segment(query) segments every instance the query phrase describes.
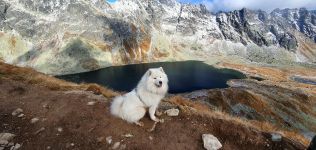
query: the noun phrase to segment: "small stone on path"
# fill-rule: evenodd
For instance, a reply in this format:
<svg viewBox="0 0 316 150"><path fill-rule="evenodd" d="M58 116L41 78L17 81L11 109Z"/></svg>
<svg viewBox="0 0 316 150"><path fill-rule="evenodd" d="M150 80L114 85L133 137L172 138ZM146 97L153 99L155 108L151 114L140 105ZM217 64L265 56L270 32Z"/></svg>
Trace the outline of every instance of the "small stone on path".
<svg viewBox="0 0 316 150"><path fill-rule="evenodd" d="M221 148L222 146L222 145L216 137L210 134L203 134L202 137L204 145L204 148L208 150L217 150Z"/></svg>
<svg viewBox="0 0 316 150"><path fill-rule="evenodd" d="M112 136L108 136L107 138L106 136L106 142L109 144L113 143L112 142Z"/></svg>
<svg viewBox="0 0 316 150"><path fill-rule="evenodd" d="M129 133L122 136L125 136L123 137L130 138L132 137L135 136Z"/></svg>
<svg viewBox="0 0 316 150"><path fill-rule="evenodd" d="M33 118L33 120L32 118L30 122L33 124L39 121L39 118Z"/></svg>
<svg viewBox="0 0 316 150"><path fill-rule="evenodd" d="M112 149L118 149L120 146L120 142L116 142L112 147Z"/></svg>
<svg viewBox="0 0 316 150"><path fill-rule="evenodd" d="M95 101L91 101L87 103L88 106L92 106L96 104L96 102Z"/></svg>
<svg viewBox="0 0 316 150"><path fill-rule="evenodd" d="M275 142L278 142L282 140L282 135L277 133L271 133L271 140Z"/></svg>
<svg viewBox="0 0 316 150"><path fill-rule="evenodd" d="M172 117L180 115L179 114L179 109L173 108L171 109L169 109L164 112L167 114L167 115Z"/></svg>
<svg viewBox="0 0 316 150"><path fill-rule="evenodd" d="M20 108L18 108L12 112L12 116L15 116L23 112L24 111Z"/></svg>

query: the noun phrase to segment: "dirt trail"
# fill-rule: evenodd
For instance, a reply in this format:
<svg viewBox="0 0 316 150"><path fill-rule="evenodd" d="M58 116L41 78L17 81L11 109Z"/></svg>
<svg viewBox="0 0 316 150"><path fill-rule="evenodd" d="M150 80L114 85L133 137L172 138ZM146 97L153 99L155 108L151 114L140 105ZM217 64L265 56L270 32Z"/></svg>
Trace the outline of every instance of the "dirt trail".
<svg viewBox="0 0 316 150"><path fill-rule="evenodd" d="M210 133L217 137L223 145L223 150L250 149L282 149L295 150L305 149L305 146L294 141L283 137L281 142L272 142L270 133L264 133L248 127L223 119L212 118L183 112L177 117L169 117L165 115L161 116L166 122L157 125L156 129L152 132L147 131L154 123L146 116L143 120L146 126L142 127L127 123L117 118L112 117L109 112L110 100L100 95L96 95L85 91L54 91L42 86L33 85L0 77L0 132L6 132L15 134L16 136L12 142L22 144L21 149L82 149L108 149L113 147L114 143L120 142L119 149L169 149L173 150L178 149L203 149L203 145L201 135L205 133ZM12 112L18 108L23 109L23 117L12 116ZM111 135L113 142L109 145L105 139ZM31 123L31 118L39 118L39 122ZM86 104L92 101L97 102L91 106ZM124 137L128 134L133 137Z"/></svg>

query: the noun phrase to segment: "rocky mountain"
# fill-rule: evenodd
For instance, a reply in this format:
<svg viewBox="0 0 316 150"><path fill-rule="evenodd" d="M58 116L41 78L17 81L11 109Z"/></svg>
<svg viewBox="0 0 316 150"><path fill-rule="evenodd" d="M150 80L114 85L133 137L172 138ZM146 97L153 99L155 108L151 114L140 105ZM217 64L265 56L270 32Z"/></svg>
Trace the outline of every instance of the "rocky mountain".
<svg viewBox="0 0 316 150"><path fill-rule="evenodd" d="M109 66L132 63L159 61L169 61L195 59L206 60L213 56L237 56L252 61L263 63L288 63L293 62L316 63L316 12L304 9L276 9L270 13L245 9L228 12L212 13L208 11L204 5L181 4L175 0L159 0L155 1L145 0L120 0L112 4L107 3L103 0L37 0L0 0L0 49L0 60L12 64L32 67L39 71L50 74L66 74L93 70Z"/></svg>

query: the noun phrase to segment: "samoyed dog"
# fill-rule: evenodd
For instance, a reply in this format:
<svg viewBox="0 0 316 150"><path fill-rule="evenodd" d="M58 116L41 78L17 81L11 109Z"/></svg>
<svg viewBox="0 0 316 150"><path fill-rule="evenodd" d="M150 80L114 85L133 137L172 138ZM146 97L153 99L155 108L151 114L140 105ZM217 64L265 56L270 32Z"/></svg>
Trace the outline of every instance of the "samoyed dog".
<svg viewBox="0 0 316 150"><path fill-rule="evenodd" d="M143 126L143 123L139 121L146 114L146 110L148 109L151 120L157 122L161 121L155 115L156 110L162 98L164 98L168 90L168 79L162 67L158 68L152 68L147 71L143 76L139 82L136 88L130 92L126 94L121 96L115 97L111 105L111 114L115 116L119 117L126 121L130 123L134 123L140 126Z"/></svg>

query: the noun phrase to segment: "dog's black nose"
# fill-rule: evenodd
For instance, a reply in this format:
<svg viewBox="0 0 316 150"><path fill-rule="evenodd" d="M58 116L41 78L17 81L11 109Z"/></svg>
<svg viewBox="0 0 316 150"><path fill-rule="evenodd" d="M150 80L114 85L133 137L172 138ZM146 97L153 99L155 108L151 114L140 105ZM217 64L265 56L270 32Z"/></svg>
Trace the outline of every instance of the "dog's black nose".
<svg viewBox="0 0 316 150"><path fill-rule="evenodd" d="M162 81L159 81L160 86L162 83Z"/></svg>

